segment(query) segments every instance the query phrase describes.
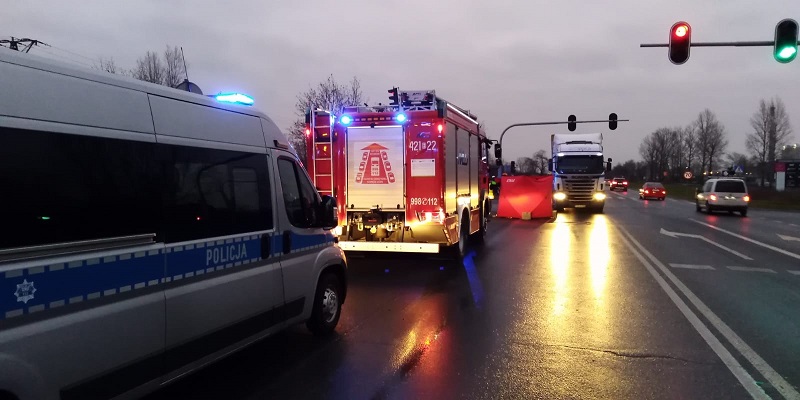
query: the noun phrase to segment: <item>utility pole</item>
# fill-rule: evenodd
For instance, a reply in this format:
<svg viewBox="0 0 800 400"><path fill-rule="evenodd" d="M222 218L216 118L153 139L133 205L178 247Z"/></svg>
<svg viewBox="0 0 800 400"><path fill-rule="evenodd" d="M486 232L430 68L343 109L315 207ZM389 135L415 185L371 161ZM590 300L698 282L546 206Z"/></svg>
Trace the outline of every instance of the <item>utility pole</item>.
<svg viewBox="0 0 800 400"><path fill-rule="evenodd" d="M21 51L19 46L25 46L24 51L27 54L33 46L38 45L44 45L48 46L47 44L38 40L26 38L16 38L12 36L9 40L0 40L0 46L7 44L9 49L17 51Z"/></svg>

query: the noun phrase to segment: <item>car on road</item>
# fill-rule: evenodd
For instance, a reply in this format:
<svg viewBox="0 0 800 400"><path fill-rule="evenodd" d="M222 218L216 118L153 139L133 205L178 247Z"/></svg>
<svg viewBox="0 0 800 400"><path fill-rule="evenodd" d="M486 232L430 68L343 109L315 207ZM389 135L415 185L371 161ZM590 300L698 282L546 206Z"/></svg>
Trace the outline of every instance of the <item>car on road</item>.
<svg viewBox="0 0 800 400"><path fill-rule="evenodd" d="M644 200L648 198L664 201L667 193L665 187L661 183L657 182L645 182L643 186L639 190L639 199Z"/></svg>
<svg viewBox="0 0 800 400"><path fill-rule="evenodd" d="M628 185L629 185L627 180L628 179L616 177L618 178L614 178L610 181L609 186L610 190L614 191L615 190L620 190L627 191L628 189Z"/></svg>
<svg viewBox="0 0 800 400"><path fill-rule="evenodd" d="M742 179L732 178L713 178L706 181L702 188L698 189L695 197L696 205L696 211L699 212L703 209L710 214L714 211L727 211L730 213L739 212L743 217L747 215L750 198L746 184Z"/></svg>

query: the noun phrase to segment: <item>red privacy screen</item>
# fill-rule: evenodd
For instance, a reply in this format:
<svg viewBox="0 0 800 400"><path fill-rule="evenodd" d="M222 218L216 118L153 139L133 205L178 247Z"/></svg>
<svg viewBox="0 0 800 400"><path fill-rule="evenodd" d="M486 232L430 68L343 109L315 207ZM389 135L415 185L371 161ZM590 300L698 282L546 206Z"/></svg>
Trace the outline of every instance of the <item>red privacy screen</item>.
<svg viewBox="0 0 800 400"><path fill-rule="evenodd" d="M550 218L552 214L552 176L546 176L504 176L501 181L499 202L497 214L498 217L513 218L522 218L522 212L531 212L531 218Z"/></svg>

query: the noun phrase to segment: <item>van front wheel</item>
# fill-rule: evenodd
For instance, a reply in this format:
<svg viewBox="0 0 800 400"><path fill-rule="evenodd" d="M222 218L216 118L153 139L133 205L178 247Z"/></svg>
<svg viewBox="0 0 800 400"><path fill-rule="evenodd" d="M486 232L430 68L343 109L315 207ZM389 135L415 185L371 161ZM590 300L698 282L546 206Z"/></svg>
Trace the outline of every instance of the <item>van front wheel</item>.
<svg viewBox="0 0 800 400"><path fill-rule="evenodd" d="M341 285L339 278L334 273L325 273L321 277L318 283L313 305L311 317L306 324L308 329L314 334L318 336L323 336L330 335L334 330L338 323L340 317L342 304L341 300L343 299Z"/></svg>

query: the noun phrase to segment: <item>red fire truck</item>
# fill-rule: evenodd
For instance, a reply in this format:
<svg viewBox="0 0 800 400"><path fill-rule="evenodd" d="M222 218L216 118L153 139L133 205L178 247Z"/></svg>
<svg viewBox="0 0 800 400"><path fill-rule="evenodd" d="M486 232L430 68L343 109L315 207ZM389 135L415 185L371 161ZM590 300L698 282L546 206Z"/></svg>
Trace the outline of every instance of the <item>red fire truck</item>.
<svg viewBox="0 0 800 400"><path fill-rule="evenodd" d="M309 111L306 116L307 170L321 194L330 194L337 199L339 224L336 229L341 247L347 251L367 251L439 253L444 247L463 257L469 237L480 243L485 234L490 210L488 152L491 145L475 116L468 111L436 96L434 90L402 91L395 88L389 91L397 101L395 105L361 106L345 107L340 116L321 110Z"/></svg>

